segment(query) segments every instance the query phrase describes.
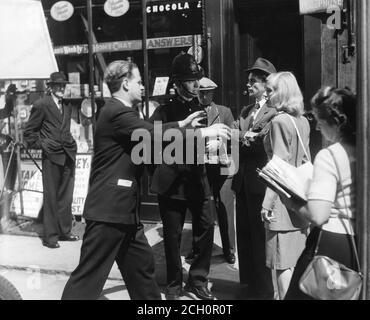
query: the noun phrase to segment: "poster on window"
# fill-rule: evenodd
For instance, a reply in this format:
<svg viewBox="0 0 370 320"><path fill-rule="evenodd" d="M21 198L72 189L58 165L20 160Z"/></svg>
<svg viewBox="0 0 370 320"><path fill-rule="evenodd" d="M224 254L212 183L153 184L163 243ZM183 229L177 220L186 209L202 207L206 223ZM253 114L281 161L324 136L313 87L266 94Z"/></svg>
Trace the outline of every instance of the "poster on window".
<svg viewBox="0 0 370 320"><path fill-rule="evenodd" d="M21 161L21 167L22 187L21 185L23 200L23 208L25 216L33 218L37 218L42 207L43 201L42 175L40 171L32 161ZM19 215L21 214L20 193L16 193L11 204L11 212L14 212ZM41 167L41 161L37 164ZM15 185L18 186L18 180Z"/></svg>
<svg viewBox="0 0 370 320"><path fill-rule="evenodd" d="M43 194L42 175L36 166L32 161L22 161L21 164L22 180L23 212L26 217L37 218L42 207L43 201ZM73 193L72 214L77 215L82 215L85 201L87 195L91 161L91 155L87 154L80 154L76 156L75 183ZM19 215L21 214L20 195L18 191L13 198L11 205L10 211ZM37 164L41 167L41 161ZM15 185L18 186L18 180Z"/></svg>
<svg viewBox="0 0 370 320"><path fill-rule="evenodd" d="M91 154L78 154L76 157L76 161L75 180L73 196L72 211L72 215L82 215L85 201L87 195L88 189L88 185L90 173L91 161Z"/></svg>

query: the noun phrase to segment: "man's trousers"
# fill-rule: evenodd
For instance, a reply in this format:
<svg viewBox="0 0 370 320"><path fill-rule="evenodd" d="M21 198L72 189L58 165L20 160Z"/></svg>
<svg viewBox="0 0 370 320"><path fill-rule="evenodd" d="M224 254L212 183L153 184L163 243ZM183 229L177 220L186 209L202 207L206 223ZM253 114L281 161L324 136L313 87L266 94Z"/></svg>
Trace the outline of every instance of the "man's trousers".
<svg viewBox="0 0 370 320"><path fill-rule="evenodd" d="M236 215L237 243L239 266L240 284L248 284L249 291L253 294L264 294L273 296L273 288L271 270L266 267L265 240L265 231L264 224L261 220L261 213L262 203L264 198L264 194L254 194L245 190L245 186L236 195Z"/></svg>
<svg viewBox="0 0 370 320"><path fill-rule="evenodd" d="M59 236L66 236L71 233L73 216L72 215L71 209L73 198L75 163L68 156L64 165L59 165L51 161L47 158L44 158L42 162L43 197L43 217L44 241L51 243L57 243Z"/></svg>
<svg viewBox="0 0 370 320"><path fill-rule="evenodd" d="M182 287L182 269L181 254L180 250L182 233L187 209L191 212L192 216L193 238L195 245L199 250L199 254L194 260L190 268L188 282L195 286L205 286L209 272L212 253L214 230L214 202L208 198L200 199L192 199L192 201L178 200L163 196L158 196L160 213L163 224L164 236L164 241L167 269L167 276L168 292L179 293Z"/></svg>
<svg viewBox="0 0 370 320"><path fill-rule="evenodd" d="M129 294L132 300L160 300L161 297L159 289L155 279L155 266L153 252L149 245L142 226L125 225L87 220L86 228L81 249L80 263L72 273L66 285L62 297L63 300L95 300L99 298L101 294L114 262L116 261Z"/></svg>

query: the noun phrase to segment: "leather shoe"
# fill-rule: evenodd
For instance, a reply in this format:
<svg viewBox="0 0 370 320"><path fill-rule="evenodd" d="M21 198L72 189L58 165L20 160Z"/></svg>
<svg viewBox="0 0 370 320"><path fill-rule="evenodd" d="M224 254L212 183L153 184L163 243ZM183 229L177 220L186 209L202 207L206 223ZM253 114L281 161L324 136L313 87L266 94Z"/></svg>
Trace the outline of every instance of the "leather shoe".
<svg viewBox="0 0 370 320"><path fill-rule="evenodd" d="M232 264L234 264L236 260L235 255L232 253L228 253L230 254L225 254L225 258L227 262L227 263Z"/></svg>
<svg viewBox="0 0 370 320"><path fill-rule="evenodd" d="M55 243L49 243L45 241L42 242L43 246L45 246L52 249L59 248L60 246L57 242Z"/></svg>
<svg viewBox="0 0 370 320"><path fill-rule="evenodd" d="M59 237L60 242L61 241L76 241L80 239L79 236L71 234L67 235L66 235Z"/></svg>
<svg viewBox="0 0 370 320"><path fill-rule="evenodd" d="M214 300L215 298L211 291L206 287L208 286L196 286L188 284L186 286L185 284L184 290L195 295L197 297L202 300Z"/></svg>
<svg viewBox="0 0 370 320"><path fill-rule="evenodd" d="M191 251L185 258L185 260L193 260L200 255L193 252L195 251Z"/></svg>

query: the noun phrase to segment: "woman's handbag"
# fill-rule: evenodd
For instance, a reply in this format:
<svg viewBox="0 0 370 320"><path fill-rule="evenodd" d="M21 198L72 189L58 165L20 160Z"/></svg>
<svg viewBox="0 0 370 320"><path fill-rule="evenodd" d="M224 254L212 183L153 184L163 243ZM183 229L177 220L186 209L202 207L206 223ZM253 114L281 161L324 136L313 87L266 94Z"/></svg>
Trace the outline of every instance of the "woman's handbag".
<svg viewBox="0 0 370 320"><path fill-rule="evenodd" d="M317 253L322 231L321 228L314 253L314 257L301 277L299 283L300 289L306 294L316 299L325 300L358 300L362 287L362 274L349 268L326 256L316 255ZM354 237L350 234L351 243L353 247L357 265L357 269L360 270L360 265ZM338 165L333 153L329 148L335 162L339 174L340 186L343 193L343 188L342 181ZM346 212L349 220L347 201L345 201Z"/></svg>

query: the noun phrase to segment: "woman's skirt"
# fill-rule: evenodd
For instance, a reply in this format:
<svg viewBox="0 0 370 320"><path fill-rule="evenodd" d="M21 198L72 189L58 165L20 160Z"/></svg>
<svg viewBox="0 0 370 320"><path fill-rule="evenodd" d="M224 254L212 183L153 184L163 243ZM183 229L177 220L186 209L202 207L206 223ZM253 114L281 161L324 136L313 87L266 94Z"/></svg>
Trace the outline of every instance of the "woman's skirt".
<svg viewBox="0 0 370 320"><path fill-rule="evenodd" d="M304 229L292 231L274 231L266 229L266 266L271 269L283 270L295 267L298 260L305 247L305 243L307 238L307 229Z"/></svg>

